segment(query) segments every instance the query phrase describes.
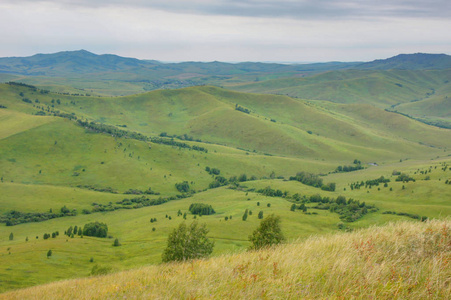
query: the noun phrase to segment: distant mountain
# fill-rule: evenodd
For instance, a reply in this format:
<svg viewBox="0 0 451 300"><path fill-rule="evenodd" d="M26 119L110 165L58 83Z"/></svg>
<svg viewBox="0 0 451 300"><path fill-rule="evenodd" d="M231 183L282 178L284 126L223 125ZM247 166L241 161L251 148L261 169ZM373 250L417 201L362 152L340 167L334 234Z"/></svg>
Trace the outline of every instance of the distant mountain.
<svg viewBox="0 0 451 300"><path fill-rule="evenodd" d="M451 68L451 56L444 54L436 54L416 53L414 54L402 54L386 59L375 60L371 62L363 63L355 66L356 69L375 70L387 70L391 69L414 70L448 69Z"/></svg>
<svg viewBox="0 0 451 300"><path fill-rule="evenodd" d="M167 76L175 76L186 73L192 73L204 75L228 75L248 73L271 73L294 72L315 72L348 68L358 63L345 63L337 62L289 65L285 64L245 62L241 63L205 62L163 63L152 60L141 60L133 58L127 58L109 54L99 55L83 50L78 51L68 51L51 54L38 54L28 57L14 57L0 58L0 73L18 74L32 76L53 76L64 77L81 74L95 74L109 72L124 72L138 74L153 78L159 78Z"/></svg>
<svg viewBox="0 0 451 300"><path fill-rule="evenodd" d="M20 57L0 58L0 72L27 75L38 76L42 75L49 76L57 76L66 75L69 73L74 73L81 74L102 72L121 71L142 67L146 65L154 65L156 62L147 61L143 61L133 58L126 58L111 54L97 55L85 50L71 51L60 52L53 54L38 54L28 57Z"/></svg>

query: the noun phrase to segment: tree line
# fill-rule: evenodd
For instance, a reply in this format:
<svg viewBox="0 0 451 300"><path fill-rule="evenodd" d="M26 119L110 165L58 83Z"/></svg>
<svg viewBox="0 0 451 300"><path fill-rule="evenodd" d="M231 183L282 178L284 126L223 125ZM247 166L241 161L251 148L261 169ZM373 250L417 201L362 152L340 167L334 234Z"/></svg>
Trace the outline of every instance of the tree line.
<svg viewBox="0 0 451 300"><path fill-rule="evenodd" d="M320 188L323 190L328 191L335 191L336 185L337 184L333 183L324 184L323 181L318 175L306 172L299 172L295 175L297 176L292 176L288 179L298 181L304 184L315 187Z"/></svg>
<svg viewBox="0 0 451 300"><path fill-rule="evenodd" d="M55 213L51 210L48 212L41 212L43 213L35 212L26 213L15 210L12 210L6 213L2 216L0 216L0 223L6 223L6 226L12 226L24 223L36 222L40 222L52 219L57 218L68 216L74 216L78 214L76 209L71 210L64 206L60 210L60 212Z"/></svg>
<svg viewBox="0 0 451 300"><path fill-rule="evenodd" d="M173 139L168 139L160 137L148 137L140 133L120 129L115 126L96 123L91 121L92 122L77 120L78 125L95 132L105 133L110 135L114 137L127 138L133 139L141 141L149 141L153 143L160 144L168 145L180 148L183 148L208 153L207 149L203 147L195 145L189 145L185 143L176 141Z"/></svg>

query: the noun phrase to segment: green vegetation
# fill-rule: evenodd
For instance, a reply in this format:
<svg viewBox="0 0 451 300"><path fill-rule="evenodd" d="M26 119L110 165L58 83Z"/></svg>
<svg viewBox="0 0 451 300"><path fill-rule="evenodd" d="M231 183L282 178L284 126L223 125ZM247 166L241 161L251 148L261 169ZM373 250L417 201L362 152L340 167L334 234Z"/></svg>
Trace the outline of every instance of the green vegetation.
<svg viewBox="0 0 451 300"><path fill-rule="evenodd" d="M203 258L208 256L213 252L214 243L207 238L208 231L206 227L206 224L198 225L197 221L193 221L188 228L183 222L169 235L166 249L164 250L162 258L163 262L176 261L184 261L186 260Z"/></svg>
<svg viewBox="0 0 451 300"><path fill-rule="evenodd" d="M406 299L447 299L451 292L451 288L448 283L449 275L448 258L451 233L449 220L426 222L401 222L354 232L312 237L304 240L258 251L253 251L215 257L207 260L194 260L186 262L155 265L94 278L88 278L57 282L41 286L8 292L0 296L6 299L44 299L48 297L62 299L66 297L77 298L96 298L109 299L118 297L132 299L187 298L205 299L210 298L256 299L262 297L292 299L326 299L359 297L364 298L391 299L395 297ZM112 271L107 269L102 273L92 272L93 275L103 275Z"/></svg>
<svg viewBox="0 0 451 300"><path fill-rule="evenodd" d="M267 247L273 246L279 244L285 240L285 238L281 230L280 223L281 222L280 217L273 214L271 214L261 221L259 226L249 237L249 239L252 244L250 247L251 250L256 250Z"/></svg>
<svg viewBox="0 0 451 300"><path fill-rule="evenodd" d="M83 235L88 236L99 237L103 238L107 237L108 230L108 226L104 223L98 222L90 222L92 223L85 224L83 228Z"/></svg>
<svg viewBox="0 0 451 300"><path fill-rule="evenodd" d="M69 94L57 93L29 81L24 84L0 84L1 101L0 120L0 235L4 237L0 242L0 292L60 280L132 269L161 262L168 238L182 221L201 220L209 230L204 237L215 243L212 256L238 252L253 246L249 238L267 215L280 216L286 241L305 240L310 236L354 230L398 220L408 220L420 224L420 220L442 218L451 214L450 165L451 143L449 130L436 128L385 110L387 106L412 99L413 94L432 93L425 86L433 87L436 92L428 97L446 97L446 71L400 72L339 71L322 74L312 79L332 88L331 81L350 84L348 92L352 89L362 101L377 105L336 103L271 95L252 95L209 86L194 87L178 90L161 90L123 97L98 97L99 85L92 92L72 89ZM247 267L236 264L231 272L241 279ZM115 93L129 85L121 82L116 89L104 93ZM277 275L281 266L272 265L268 268ZM92 226L93 235L86 234L84 226ZM242 73L228 82L245 80ZM44 257L50 248L54 254L48 260ZM445 100L436 102L446 111ZM318 94L334 93L324 88ZM336 93L338 102L346 93ZM190 212L190 205L196 205L196 213ZM380 92L387 88L387 96ZM265 78L279 75L266 74Z"/></svg>
<svg viewBox="0 0 451 300"><path fill-rule="evenodd" d="M194 215L201 215L199 216L206 215L210 215L215 213L215 212L211 205L209 205L202 203L192 203L189 207L189 211Z"/></svg>

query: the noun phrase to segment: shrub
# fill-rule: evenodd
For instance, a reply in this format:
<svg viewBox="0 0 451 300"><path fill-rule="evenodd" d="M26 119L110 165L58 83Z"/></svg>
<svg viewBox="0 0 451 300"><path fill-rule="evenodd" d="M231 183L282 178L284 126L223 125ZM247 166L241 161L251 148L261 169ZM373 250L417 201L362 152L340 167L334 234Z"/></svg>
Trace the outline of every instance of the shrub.
<svg viewBox="0 0 451 300"><path fill-rule="evenodd" d="M113 246L117 247L122 245L120 243L117 237L114 241Z"/></svg>
<svg viewBox="0 0 451 300"><path fill-rule="evenodd" d="M168 237L167 246L163 253L162 258L163 262L176 261L181 261L206 257L212 253L214 245L214 242L210 241L207 237L208 230L205 224L198 226L197 221L193 221L188 228L185 223L181 223Z"/></svg>
<svg viewBox="0 0 451 300"><path fill-rule="evenodd" d="M252 234L249 239L252 244L250 247L250 250L255 250L274 245L278 244L284 241L286 239L282 233L280 226L280 217L273 214L269 215L269 216L262 220L259 226Z"/></svg>

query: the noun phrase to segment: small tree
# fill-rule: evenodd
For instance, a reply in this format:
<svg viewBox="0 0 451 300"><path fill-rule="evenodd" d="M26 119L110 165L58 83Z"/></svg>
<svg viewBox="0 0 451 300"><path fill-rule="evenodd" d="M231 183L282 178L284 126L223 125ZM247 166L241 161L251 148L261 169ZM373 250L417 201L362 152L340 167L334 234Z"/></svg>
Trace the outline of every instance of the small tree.
<svg viewBox="0 0 451 300"><path fill-rule="evenodd" d="M47 258L50 258L52 255L52 250L48 250L47 254Z"/></svg>
<svg viewBox="0 0 451 300"><path fill-rule="evenodd" d="M9 240L13 240L14 238L14 236L12 232L11 232L9 236Z"/></svg>
<svg viewBox="0 0 451 300"><path fill-rule="evenodd" d="M243 213L242 220L245 221L246 221L248 216L248 211L246 208L244 215Z"/></svg>
<svg viewBox="0 0 451 300"><path fill-rule="evenodd" d="M250 250L255 250L274 245L278 244L285 240L285 239L281 231L280 224L280 217L273 214L271 214L261 221L260 225L253 233L249 238L249 239L252 244L250 247Z"/></svg>
<svg viewBox="0 0 451 300"><path fill-rule="evenodd" d="M114 241L113 246L117 247L122 245L120 243L117 237Z"/></svg>
<svg viewBox="0 0 451 300"><path fill-rule="evenodd" d="M263 211L260 211L258 214L258 219L263 219Z"/></svg>
<svg viewBox="0 0 451 300"><path fill-rule="evenodd" d="M205 224L198 226L197 221L193 221L189 227L183 222L176 228L173 231L168 237L167 246L163 253L162 258L163 262L176 261L181 261L206 257L212 253L214 245L214 242L210 241L207 237L208 230Z"/></svg>
<svg viewBox="0 0 451 300"><path fill-rule="evenodd" d="M295 211L296 209L296 205L293 203L290 209L291 211Z"/></svg>

